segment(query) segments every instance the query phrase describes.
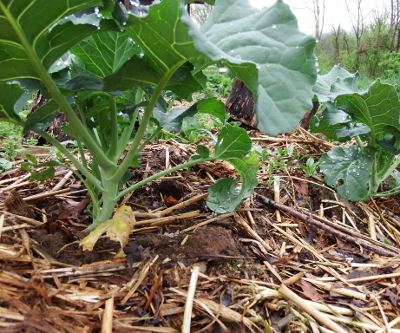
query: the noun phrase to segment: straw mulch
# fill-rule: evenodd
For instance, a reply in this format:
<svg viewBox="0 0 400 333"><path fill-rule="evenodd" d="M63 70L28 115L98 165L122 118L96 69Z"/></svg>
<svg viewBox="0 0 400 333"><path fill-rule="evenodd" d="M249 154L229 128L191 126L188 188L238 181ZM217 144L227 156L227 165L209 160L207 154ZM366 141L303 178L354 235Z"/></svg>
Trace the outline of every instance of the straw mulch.
<svg viewBox="0 0 400 333"><path fill-rule="evenodd" d="M232 213L217 215L204 208L207 186L223 176L238 176L225 162L205 163L154 182L123 200L134 209L137 220L125 258L114 258L119 244L103 237L91 253L79 249L78 240L84 238L88 215L84 210L89 202L85 190L68 170L59 169L54 180L41 184L29 181L29 175L20 168L17 160L14 168L0 175L0 332L166 332L400 332L399 288L400 270L400 219L397 198L386 198L363 203L351 203L339 198L335 192L324 184L321 175L306 179L295 171L300 159L288 156L286 168L271 171L265 160L259 173L259 185L255 194ZM195 146L167 142L147 146L143 154L144 165L133 173L133 182L187 159L195 150ZM294 153L312 155L316 159L332 145L299 129L288 136L273 139L252 131L253 142L269 149L294 147ZM47 158L50 152L43 147L35 156ZM272 181L273 176L280 176L280 183ZM166 192L166 183L171 190Z"/></svg>

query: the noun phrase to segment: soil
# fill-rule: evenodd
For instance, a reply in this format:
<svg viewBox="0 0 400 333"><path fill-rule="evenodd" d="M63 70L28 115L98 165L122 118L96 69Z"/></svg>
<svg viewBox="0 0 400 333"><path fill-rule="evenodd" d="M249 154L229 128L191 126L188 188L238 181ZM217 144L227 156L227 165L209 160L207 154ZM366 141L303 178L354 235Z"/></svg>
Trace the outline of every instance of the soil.
<svg viewBox="0 0 400 333"><path fill-rule="evenodd" d="M19 185L18 180L26 178L26 172L17 168L0 175L0 324L3 332L180 332L190 284L196 284L192 315L191 332L263 332L268 325L275 332L297 332L314 326L302 305L277 293L266 297L261 293L281 290L283 281L291 278L290 291L303 299L339 307L350 311L343 315L355 320L368 309L371 326L383 323L381 308L388 323L399 316L399 240L400 212L398 208L399 197L381 199L368 203L352 203L342 199L318 177L307 179L295 173L297 160L292 163L293 178L287 179L284 170L280 175L284 180L278 189L271 186L270 175L265 172L269 161L264 161L260 173L256 195L248 199L232 214L218 215L208 210L203 197L178 209L169 209L207 192L207 187L221 177L239 177L232 167L221 161L199 165L150 183L124 199L138 215L123 258L115 258L121 244L104 236L99 239L92 251L82 250L78 242L88 234L84 230L92 221L87 209L88 198L80 180L70 176L63 187L52 194L51 190L65 177L67 170L59 169L55 179L44 184L30 183ZM130 182L138 181L167 167L187 160L197 147L165 141L149 144L143 152L141 167L132 171ZM303 154L320 154L329 148L320 140L307 138L301 130L276 142L260 141L261 146L286 148L290 145ZM170 221L148 223L143 214L167 211ZM354 296L325 290L314 281L322 281L329 286L359 292ZM262 201L262 197L278 201L289 210L279 209ZM201 271L197 283L192 281L192 269L199 265ZM376 224L377 242L370 233L371 215ZM318 217L326 219L327 229L314 223ZM355 326L347 326L352 332L363 331ZM303 212L306 218L295 216L294 211ZM387 278L372 278L383 274L394 274ZM349 232L343 237L342 225ZM252 132L254 138L260 137L260 133ZM357 278L362 280L352 283L348 281Z"/></svg>

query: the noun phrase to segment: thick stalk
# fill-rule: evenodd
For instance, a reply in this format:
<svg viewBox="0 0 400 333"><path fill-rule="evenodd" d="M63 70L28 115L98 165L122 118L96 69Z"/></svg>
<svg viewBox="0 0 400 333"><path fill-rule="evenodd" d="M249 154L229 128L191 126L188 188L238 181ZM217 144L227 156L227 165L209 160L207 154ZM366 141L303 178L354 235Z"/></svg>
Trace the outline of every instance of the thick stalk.
<svg viewBox="0 0 400 333"><path fill-rule="evenodd" d="M147 105L146 105L144 114L141 120L140 125L136 133L135 137L129 150L114 176L113 175L113 180L118 182L121 179L125 172L129 167L134 156L137 151L146 129L150 119L152 115L153 110L165 86L168 82L170 78L177 69L187 61L186 59L178 63L172 68L167 72L163 76L158 84L155 88L151 97Z"/></svg>
<svg viewBox="0 0 400 333"><path fill-rule="evenodd" d="M49 91L53 98L57 103L58 105L63 111L71 124L79 134L86 145L91 152L94 158L105 168L106 168L113 164L105 155L91 137L73 110L63 94L60 91L52 79L50 75L42 63L35 51L30 44L21 27L9 10L1 1L0 3L0 7L18 38L32 65L35 69L40 79Z"/></svg>
<svg viewBox="0 0 400 333"><path fill-rule="evenodd" d="M118 189L118 183L106 179L110 179L110 175L102 170L101 169L103 179L102 183L103 183L105 189L102 193L102 206L100 214L94 217L94 222L84 231L91 231L95 229L97 225L109 219L115 207L116 202L118 201L116 196Z"/></svg>
<svg viewBox="0 0 400 333"><path fill-rule="evenodd" d="M113 211L115 206L115 202L107 200L105 202L104 200L100 213L90 226L83 231L85 231L89 232L94 230L100 223L104 222L109 219L112 214ZM103 195L104 197L104 192Z"/></svg>

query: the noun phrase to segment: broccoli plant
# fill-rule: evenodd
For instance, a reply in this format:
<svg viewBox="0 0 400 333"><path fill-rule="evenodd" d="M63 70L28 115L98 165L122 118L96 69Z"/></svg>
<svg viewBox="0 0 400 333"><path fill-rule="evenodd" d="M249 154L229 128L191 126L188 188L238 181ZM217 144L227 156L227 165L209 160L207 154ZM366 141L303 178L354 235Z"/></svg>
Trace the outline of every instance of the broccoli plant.
<svg viewBox="0 0 400 333"><path fill-rule="evenodd" d="M315 39L299 32L295 16L283 1L278 1L268 9L259 10L254 8L245 0L216 0L214 9L200 29L187 14L184 1L178 0L164 0L142 8L143 15L134 15L114 0L59 0L52 2L45 0L0 0L0 120L13 123L38 133L62 152L70 161L77 176L81 178L92 198L94 222L87 230L92 230L109 219L118 201L128 193L147 183L174 171L205 161L223 159L232 164L241 175L241 187L231 178L221 179L209 188L208 207L217 212L230 212L238 206L243 198L250 196L257 182L258 159L250 153L251 141L245 130L227 124L223 103L211 98L201 101L186 109L169 109L167 95L190 100L192 93L203 89L206 79L201 70L210 64L221 62L250 88L256 103L255 111L258 119L258 128L271 135L293 130L305 112L311 109L312 89L316 79L315 58L313 54ZM129 167L137 165L140 152L146 143L146 129L151 122L158 129L179 130L185 117L192 116L197 112L206 112L220 118L224 125L211 152L204 146L198 146L198 153L182 164L121 189L121 184L130 178ZM50 120L62 112L68 118L63 130L76 140L80 155L75 155L44 131ZM20 111L32 92L38 88L50 101L23 120L19 115ZM91 163L86 162L84 152L86 148L92 155ZM90 8L94 9L91 14L77 14Z"/></svg>
<svg viewBox="0 0 400 333"><path fill-rule="evenodd" d="M356 83L357 75L351 74L338 64L327 74L320 77L314 89L320 102L326 103L326 107L320 116L315 117L312 128L313 132L322 132L330 139L341 142L346 142L355 137L357 145L348 145L344 147L336 147L324 154L320 160L320 170L324 173L326 182L337 189L338 193L344 198L352 201L369 200L369 196L387 196L400 192L399 172L395 171L400 162L400 102L395 86L382 83L379 79L371 84L366 90L359 90ZM394 178L388 183L392 188L387 191L378 191L380 184L390 176Z"/></svg>

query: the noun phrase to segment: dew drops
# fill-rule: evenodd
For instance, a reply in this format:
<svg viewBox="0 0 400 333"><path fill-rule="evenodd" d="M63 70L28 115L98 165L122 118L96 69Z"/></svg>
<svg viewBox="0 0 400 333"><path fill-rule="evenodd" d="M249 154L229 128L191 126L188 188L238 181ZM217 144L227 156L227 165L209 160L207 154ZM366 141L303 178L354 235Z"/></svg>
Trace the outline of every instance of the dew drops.
<svg viewBox="0 0 400 333"><path fill-rule="evenodd" d="M94 10L95 13L98 13L99 11L99 7L95 7Z"/></svg>
<svg viewBox="0 0 400 333"><path fill-rule="evenodd" d="M218 207L215 211L216 213L221 214L225 214L226 212L226 210L222 207Z"/></svg>
<svg viewBox="0 0 400 333"><path fill-rule="evenodd" d="M58 66L60 66L62 64L61 61L57 61L56 64Z"/></svg>
<svg viewBox="0 0 400 333"><path fill-rule="evenodd" d="M277 27L274 23L272 26L272 28L276 28Z"/></svg>

